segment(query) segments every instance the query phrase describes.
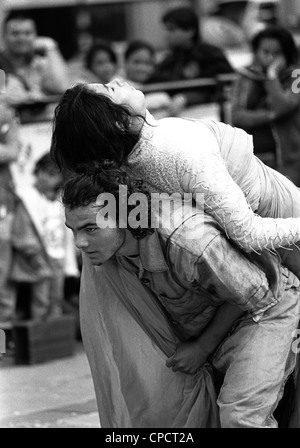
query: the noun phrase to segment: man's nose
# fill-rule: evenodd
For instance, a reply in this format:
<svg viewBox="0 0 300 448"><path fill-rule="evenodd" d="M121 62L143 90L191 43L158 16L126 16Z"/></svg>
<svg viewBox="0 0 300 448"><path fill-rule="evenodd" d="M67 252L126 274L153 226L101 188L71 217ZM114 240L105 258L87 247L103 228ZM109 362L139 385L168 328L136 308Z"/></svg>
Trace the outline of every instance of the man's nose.
<svg viewBox="0 0 300 448"><path fill-rule="evenodd" d="M75 236L75 246L79 249L83 250L87 248L89 244L85 237L79 236Z"/></svg>

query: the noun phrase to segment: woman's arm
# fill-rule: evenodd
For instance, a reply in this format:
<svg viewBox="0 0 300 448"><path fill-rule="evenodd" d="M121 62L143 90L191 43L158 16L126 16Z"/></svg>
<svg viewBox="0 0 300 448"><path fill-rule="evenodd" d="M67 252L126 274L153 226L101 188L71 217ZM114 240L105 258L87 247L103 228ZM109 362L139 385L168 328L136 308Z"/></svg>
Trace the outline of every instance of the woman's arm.
<svg viewBox="0 0 300 448"><path fill-rule="evenodd" d="M251 180L251 173L255 183L257 178L256 168L257 164L256 159L251 159L255 155L247 153L250 149L235 144L234 139L238 137L238 130L228 126L221 144L230 144L230 151L240 150L245 153L245 166L227 166L221 155L221 151L219 142L213 133L209 131L211 135L200 135L195 141L195 137L189 138L183 154L184 160L181 169L181 186L184 192L191 192L195 200L203 208L203 201L205 211L214 217L224 230L230 239L246 252L259 251L265 248L274 249L296 243L300 240L300 218L279 218L275 216L271 218L262 217L255 214L248 203L243 192L239 186L233 179L228 170L232 168L233 172L238 169L238 178L247 175ZM284 200L276 196L276 187L268 192L273 201ZM292 189L287 195L298 195L300 201L300 194L296 189ZM266 170L266 175L272 177L274 176L271 170ZM245 140L241 139L241 144L245 145ZM294 211L290 210L291 217ZM273 182L278 182L275 177ZM231 132L233 138L229 138ZM231 154L231 160L235 159ZM253 173L248 172L253 169Z"/></svg>

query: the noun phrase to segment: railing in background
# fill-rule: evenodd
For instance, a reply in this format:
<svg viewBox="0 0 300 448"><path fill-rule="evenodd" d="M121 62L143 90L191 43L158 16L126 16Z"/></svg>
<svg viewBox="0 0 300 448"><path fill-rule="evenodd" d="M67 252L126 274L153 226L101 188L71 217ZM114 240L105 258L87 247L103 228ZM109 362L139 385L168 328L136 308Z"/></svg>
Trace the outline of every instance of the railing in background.
<svg viewBox="0 0 300 448"><path fill-rule="evenodd" d="M210 88L214 88L214 94L211 102L217 103L219 108L219 117L220 121L229 122L230 120L226 106L228 102L230 94L230 89L237 76L234 72L230 74L225 74L219 75L213 78L201 78L188 80L172 81L148 84L142 87L143 93L151 93L163 91L168 93L172 93L172 91L180 91L196 89L203 90ZM199 103L199 107L201 108L202 103Z"/></svg>
<svg viewBox="0 0 300 448"><path fill-rule="evenodd" d="M214 88L214 93L211 102L215 102L219 105L220 111L220 120L223 121L226 119L226 112L224 108L225 103L229 100L229 93L231 85L235 80L237 75L233 73L231 74L224 74L209 78L200 78L188 80L172 81L148 84L144 85L142 89L144 93L165 92L172 93L172 91L176 91L195 90L195 89L204 90L208 88ZM20 122L23 124L44 122L47 121L52 121L53 117L54 109L59 100L60 96L45 96L44 98L37 101L32 101L16 103L14 106L20 118ZM203 103L199 103L200 108Z"/></svg>
<svg viewBox="0 0 300 448"><path fill-rule="evenodd" d="M19 118L21 124L30 124L35 123L48 122L52 121L54 114L54 110L61 96L55 95L48 96L45 96L37 100L32 100L24 102L16 102L12 105L16 111Z"/></svg>
<svg viewBox="0 0 300 448"><path fill-rule="evenodd" d="M143 93L148 93L161 91L170 92L177 90L181 90L182 91L192 89L202 89L215 87L213 98L213 101L217 103L218 107L218 115L217 119L225 123L231 124L231 102L230 98L231 90L233 84L237 78L237 73L232 73L230 74L225 74L219 75L213 78L202 78L191 80L158 83L146 85L143 89ZM281 150L278 149L276 153L270 152L260 153L259 158L265 163L276 169L280 169L282 162ZM199 112L204 105L199 104ZM199 118L203 118L203 116L199 116Z"/></svg>

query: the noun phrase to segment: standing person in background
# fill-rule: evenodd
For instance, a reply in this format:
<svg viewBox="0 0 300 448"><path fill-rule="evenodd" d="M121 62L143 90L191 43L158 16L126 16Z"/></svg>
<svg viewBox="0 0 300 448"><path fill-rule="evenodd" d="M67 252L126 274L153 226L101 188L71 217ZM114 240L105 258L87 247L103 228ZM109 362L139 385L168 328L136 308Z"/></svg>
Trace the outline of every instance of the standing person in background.
<svg viewBox="0 0 300 448"><path fill-rule="evenodd" d="M0 54L0 69L4 70L6 74L6 91L5 100L14 103L38 100L47 95L62 93L69 86L67 66L59 50L56 42L51 37L38 37L34 20L30 17L16 11L9 14L5 19L3 25L3 34L4 50Z"/></svg>
<svg viewBox="0 0 300 448"><path fill-rule="evenodd" d="M168 49L164 58L159 62L151 79L152 82L187 80L202 78L213 77L221 74L234 72L222 51L216 47L205 43L201 41L199 26L199 19L197 15L191 8L185 7L178 7L168 11L163 15L162 20L165 30ZM182 92L173 92L181 95L184 106L188 106L196 104L210 101L215 90L207 89L204 90L194 89Z"/></svg>
<svg viewBox="0 0 300 448"><path fill-rule="evenodd" d="M124 76L127 81L135 86L143 90L143 86L149 84L156 67L156 51L150 43L140 40L136 40L129 43L124 54ZM167 92L155 92L151 93L146 93L145 98L147 107L156 117L169 116L178 116L184 107L184 102L181 95L174 95L172 98Z"/></svg>
<svg viewBox="0 0 300 448"><path fill-rule="evenodd" d="M66 273L66 259L70 260L68 250L75 251L69 240L70 234L65 227L63 209L59 197L60 188L63 178L48 152L37 161L34 172L35 176L34 185L23 188L18 193L21 200L16 210L12 231L12 242L14 250L11 271L11 281L29 283L31 287L31 319L40 320L52 317L58 317L63 313L64 285ZM72 267L76 274L76 268L75 253L73 253Z"/></svg>
<svg viewBox="0 0 300 448"><path fill-rule="evenodd" d="M13 283L9 280L10 266L12 255L12 249L11 232L17 204L17 199L12 176L10 170L10 166L18 157L20 147L18 133L18 125L15 119L13 112L2 104L0 104L0 255L0 329L5 324L11 324L15 318L16 306L16 289Z"/></svg>
<svg viewBox="0 0 300 448"><path fill-rule="evenodd" d="M259 157L263 157L265 153L270 153L274 156L270 165L289 177L300 188L300 98L299 93L293 92L292 85L295 80L293 72L299 59L294 39L289 31L279 26L270 26L255 35L252 41L253 61L251 65L241 70L232 93L232 123L253 135L255 154Z"/></svg>

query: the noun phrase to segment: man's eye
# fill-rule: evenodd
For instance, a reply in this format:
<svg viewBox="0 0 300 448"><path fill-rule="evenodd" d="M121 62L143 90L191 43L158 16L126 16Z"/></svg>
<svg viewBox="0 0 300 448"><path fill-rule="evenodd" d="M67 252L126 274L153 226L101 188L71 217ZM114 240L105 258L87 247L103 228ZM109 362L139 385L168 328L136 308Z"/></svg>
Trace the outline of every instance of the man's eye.
<svg viewBox="0 0 300 448"><path fill-rule="evenodd" d="M97 229L95 228L86 228L86 231L89 233L91 233L95 231Z"/></svg>

